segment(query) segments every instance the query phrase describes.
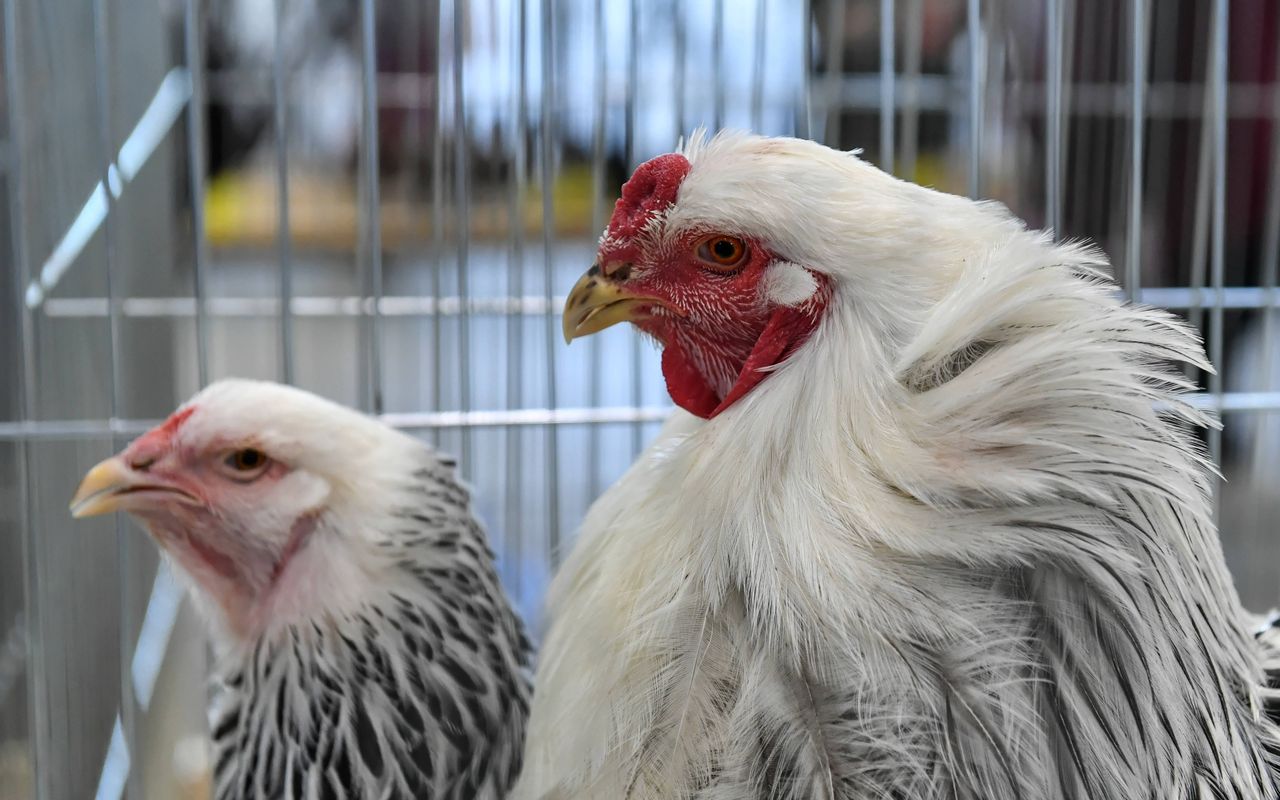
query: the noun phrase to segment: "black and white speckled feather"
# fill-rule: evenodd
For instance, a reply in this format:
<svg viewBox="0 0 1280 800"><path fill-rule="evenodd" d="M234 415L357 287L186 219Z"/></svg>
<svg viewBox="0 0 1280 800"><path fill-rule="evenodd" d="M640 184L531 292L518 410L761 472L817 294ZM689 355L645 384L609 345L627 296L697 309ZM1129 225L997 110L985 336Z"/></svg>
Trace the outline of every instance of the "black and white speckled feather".
<svg viewBox="0 0 1280 800"><path fill-rule="evenodd" d="M518 773L529 694L529 646L498 582L484 534L469 511L467 492L455 481L451 462L439 460L423 447L422 466L395 489L394 529L377 545L387 567L378 586L370 586L363 601L349 610L280 626L218 663L211 720L215 754L215 799L220 800L283 798L501 798ZM320 535L342 536L338 529Z"/></svg>

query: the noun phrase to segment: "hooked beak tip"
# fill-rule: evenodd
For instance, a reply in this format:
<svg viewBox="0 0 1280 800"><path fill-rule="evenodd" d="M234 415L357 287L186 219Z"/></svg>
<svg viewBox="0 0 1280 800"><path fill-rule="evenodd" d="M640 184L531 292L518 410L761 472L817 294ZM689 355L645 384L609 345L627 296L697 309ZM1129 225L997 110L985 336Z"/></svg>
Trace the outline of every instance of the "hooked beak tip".
<svg viewBox="0 0 1280 800"><path fill-rule="evenodd" d="M111 457L94 466L84 477L69 504L70 515L76 519L108 513L117 509L121 492L133 483L131 471L119 457Z"/></svg>
<svg viewBox="0 0 1280 800"><path fill-rule="evenodd" d="M638 320L647 316L646 309L655 304L663 304L658 298L636 294L618 282L602 276L598 268L593 267L581 277L567 296L562 319L562 331L567 345L577 338L598 332L620 322Z"/></svg>

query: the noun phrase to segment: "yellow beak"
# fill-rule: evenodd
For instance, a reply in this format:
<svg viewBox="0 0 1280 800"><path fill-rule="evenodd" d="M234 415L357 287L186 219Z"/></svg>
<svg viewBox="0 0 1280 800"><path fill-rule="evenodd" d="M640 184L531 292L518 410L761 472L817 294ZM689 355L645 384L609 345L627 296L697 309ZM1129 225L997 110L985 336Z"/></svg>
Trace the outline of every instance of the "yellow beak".
<svg viewBox="0 0 1280 800"><path fill-rule="evenodd" d="M603 276L597 268L593 267L579 279L567 297L562 319L563 333L567 344L577 338L595 333L620 322L641 319L645 316L641 308L663 303L660 299L631 293L620 284Z"/></svg>
<svg viewBox="0 0 1280 800"><path fill-rule="evenodd" d="M117 510L124 495L139 484L136 474L118 457L113 456L94 466L85 476L70 503L70 510L74 519L104 514Z"/></svg>

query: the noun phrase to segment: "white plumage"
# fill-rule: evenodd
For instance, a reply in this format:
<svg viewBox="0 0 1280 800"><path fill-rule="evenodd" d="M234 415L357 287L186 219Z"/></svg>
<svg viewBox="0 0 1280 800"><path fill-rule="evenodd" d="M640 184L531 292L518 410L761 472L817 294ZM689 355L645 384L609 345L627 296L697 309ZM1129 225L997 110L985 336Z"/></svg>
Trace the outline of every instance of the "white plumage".
<svg viewBox="0 0 1280 800"><path fill-rule="evenodd" d="M1278 729L1264 714L1264 660L1223 563L1208 496L1212 468L1186 427L1214 423L1185 403L1181 363L1207 367L1196 335L1171 315L1118 300L1101 253L1029 230L998 204L974 202L899 181L854 157L808 142L730 134L693 140L684 152L692 166L650 237L660 246L689 230L721 230L759 239L784 260L831 278L832 299L811 338L744 398L708 421L679 410L631 469L593 506L553 588L518 798L533 798L1263 798L1276 796ZM790 300L795 281L765 282Z"/></svg>

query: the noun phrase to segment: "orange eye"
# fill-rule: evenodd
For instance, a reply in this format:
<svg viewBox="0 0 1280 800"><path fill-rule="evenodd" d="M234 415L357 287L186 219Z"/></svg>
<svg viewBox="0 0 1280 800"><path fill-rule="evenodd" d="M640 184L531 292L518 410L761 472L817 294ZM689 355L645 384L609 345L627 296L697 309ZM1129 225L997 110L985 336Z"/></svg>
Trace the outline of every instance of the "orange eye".
<svg viewBox="0 0 1280 800"><path fill-rule="evenodd" d="M728 236L718 235L705 240L698 246L697 257L708 266L718 270L730 270L739 266L747 254L746 244L740 239Z"/></svg>

